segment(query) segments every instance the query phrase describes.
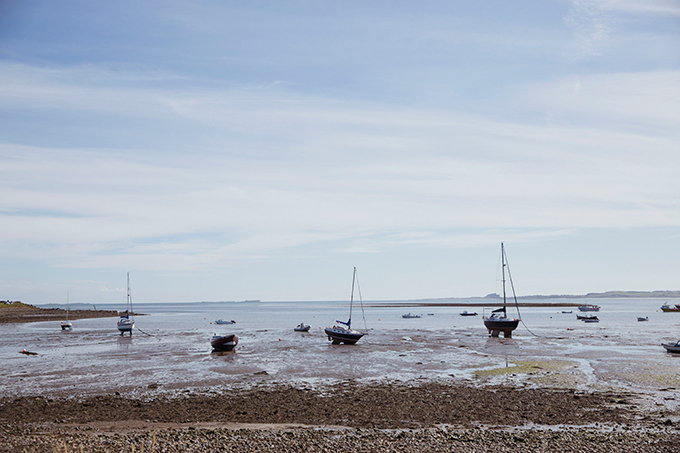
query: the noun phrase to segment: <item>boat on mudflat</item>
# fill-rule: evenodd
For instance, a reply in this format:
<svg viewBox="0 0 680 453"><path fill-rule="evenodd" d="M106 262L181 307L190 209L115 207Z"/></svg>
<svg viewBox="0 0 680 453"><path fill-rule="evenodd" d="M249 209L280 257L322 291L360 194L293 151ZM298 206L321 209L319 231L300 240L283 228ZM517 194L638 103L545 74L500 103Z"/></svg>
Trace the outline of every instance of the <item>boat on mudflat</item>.
<svg viewBox="0 0 680 453"><path fill-rule="evenodd" d="M596 316L590 316L582 319L584 322L589 323L597 323L600 321L598 317Z"/></svg>
<svg viewBox="0 0 680 453"><path fill-rule="evenodd" d="M578 306L578 309L583 312L587 312L596 311L596 312L600 310L600 306L592 304L583 304L585 305Z"/></svg>
<svg viewBox="0 0 680 453"><path fill-rule="evenodd" d="M364 336L364 333L351 329L351 322L354 294L355 282L357 287L360 303L361 301L362 312L363 314L363 304L357 278L356 266L355 268L354 266L352 287L350 303L350 309L349 318L347 322L337 320L335 325L324 329L329 341L332 341L332 344L336 345L340 344L353 345ZM365 315L364 317L364 324L365 322Z"/></svg>
<svg viewBox="0 0 680 453"><path fill-rule="evenodd" d="M506 288L506 281L505 277L507 264L506 256L503 243L501 243L502 273L503 301L503 307L492 311L489 317L483 316L483 322L489 333L493 337L498 337L502 331L504 337L509 338L512 336L512 331L516 329L520 320L515 318L507 318ZM510 272L508 267L508 276L510 280L516 307L518 307L517 300Z"/></svg>
<svg viewBox="0 0 680 453"><path fill-rule="evenodd" d="M409 313L402 315L402 318L412 319L413 318L421 318L421 315L413 314L409 312Z"/></svg>
<svg viewBox="0 0 680 453"><path fill-rule="evenodd" d="M465 310L459 314L461 315L459 316L477 316L477 312L469 312L466 310Z"/></svg>
<svg viewBox="0 0 680 453"><path fill-rule="evenodd" d="M294 331L303 332L308 332L310 329L310 325L305 325L304 323L300 323L299 325L294 328Z"/></svg>
<svg viewBox="0 0 680 453"><path fill-rule="evenodd" d="M660 307L663 312L680 312L680 304L675 304L675 306L673 307L669 306L667 302L666 302Z"/></svg>
<svg viewBox="0 0 680 453"><path fill-rule="evenodd" d="M666 352L676 353L680 353L680 341L679 341L674 344L662 344L662 346L668 351Z"/></svg>
<svg viewBox="0 0 680 453"><path fill-rule="evenodd" d="M211 345L215 351L232 351L238 343L238 337L234 334L230 334L221 336L215 334L211 340Z"/></svg>
<svg viewBox="0 0 680 453"><path fill-rule="evenodd" d="M215 324L235 324L235 321L233 320L227 320L219 319L214 321Z"/></svg>
<svg viewBox="0 0 680 453"><path fill-rule="evenodd" d="M648 317L637 317L637 320L640 321L648 321Z"/></svg>
<svg viewBox="0 0 680 453"><path fill-rule="evenodd" d="M132 301L130 289L130 282L129 271L127 274L127 308L123 314L120 317L117 323L117 328L122 335L127 332L132 336L132 332L135 326L134 319L134 315L132 307Z"/></svg>

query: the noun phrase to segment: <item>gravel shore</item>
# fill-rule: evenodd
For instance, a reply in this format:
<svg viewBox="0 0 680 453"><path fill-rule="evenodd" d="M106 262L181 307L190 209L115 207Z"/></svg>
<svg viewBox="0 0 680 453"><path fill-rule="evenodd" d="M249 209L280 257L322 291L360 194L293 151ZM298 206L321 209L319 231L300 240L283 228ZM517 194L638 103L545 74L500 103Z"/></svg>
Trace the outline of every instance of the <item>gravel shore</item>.
<svg viewBox="0 0 680 453"><path fill-rule="evenodd" d="M350 381L325 388L300 388L277 386L238 390L131 398L115 394L54 399L26 397L0 399L1 451L89 451L142 451L186 452L211 451L333 451L339 449L350 451L407 452L438 451L457 452L608 451L667 452L678 451L676 422L679 414L665 410L654 412L637 408L635 394L507 387L479 387L441 383L408 384L402 383L360 384Z"/></svg>
<svg viewBox="0 0 680 453"><path fill-rule="evenodd" d="M51 321L62 321L66 319L67 311L59 308L41 308L19 302L0 303L0 323L21 323ZM118 317L118 312L114 310L69 310L68 317L71 320L93 318Z"/></svg>

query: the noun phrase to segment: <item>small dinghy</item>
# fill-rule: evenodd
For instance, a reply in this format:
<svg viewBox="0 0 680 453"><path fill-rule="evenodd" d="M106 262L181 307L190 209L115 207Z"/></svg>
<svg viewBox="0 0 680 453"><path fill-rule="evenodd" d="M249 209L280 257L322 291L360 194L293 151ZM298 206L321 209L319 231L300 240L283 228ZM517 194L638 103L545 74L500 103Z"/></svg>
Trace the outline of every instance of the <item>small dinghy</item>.
<svg viewBox="0 0 680 453"><path fill-rule="evenodd" d="M238 343L238 337L234 334L230 334L222 336L214 334L211 340L211 345L215 351L232 351Z"/></svg>
<svg viewBox="0 0 680 453"><path fill-rule="evenodd" d="M235 321L233 320L225 320L219 319L214 321L215 324L235 324Z"/></svg>
<svg viewBox="0 0 680 453"><path fill-rule="evenodd" d="M662 344L662 346L668 351L666 352L675 353L680 353L680 341L679 341L674 344Z"/></svg>
<svg viewBox="0 0 680 453"><path fill-rule="evenodd" d="M310 325L305 325L304 323L300 323L297 327L294 328L294 331L303 332L308 332L310 329Z"/></svg>
<svg viewBox="0 0 680 453"><path fill-rule="evenodd" d="M421 318L421 316L416 314L413 314L409 312L409 313L402 315L403 318L411 319L414 318Z"/></svg>
<svg viewBox="0 0 680 453"><path fill-rule="evenodd" d="M599 322L599 318L596 316L590 316L582 319L584 322L589 323L597 323Z"/></svg>
<svg viewBox="0 0 680 453"><path fill-rule="evenodd" d="M637 320L640 322L644 321L648 321L648 317L637 317Z"/></svg>
<svg viewBox="0 0 680 453"><path fill-rule="evenodd" d="M465 310L459 314L461 315L459 316L477 316L477 312L469 312L466 310Z"/></svg>

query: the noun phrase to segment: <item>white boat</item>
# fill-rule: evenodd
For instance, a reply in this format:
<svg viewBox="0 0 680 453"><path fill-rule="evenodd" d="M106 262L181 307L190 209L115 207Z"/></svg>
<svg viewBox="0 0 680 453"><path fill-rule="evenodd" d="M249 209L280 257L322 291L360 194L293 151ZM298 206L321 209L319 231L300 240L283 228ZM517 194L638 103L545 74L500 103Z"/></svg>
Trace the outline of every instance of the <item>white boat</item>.
<svg viewBox="0 0 680 453"><path fill-rule="evenodd" d="M461 315L459 316L477 316L477 312L469 312L466 310L465 310L459 314Z"/></svg>
<svg viewBox="0 0 680 453"><path fill-rule="evenodd" d="M307 325L303 323L301 323L293 329L295 330L293 331L304 332L308 332L310 329L310 325Z"/></svg>
<svg viewBox="0 0 680 453"><path fill-rule="evenodd" d="M662 344L662 345L668 352L675 353L680 353L680 340L673 344Z"/></svg>
<svg viewBox="0 0 680 453"><path fill-rule="evenodd" d="M215 324L235 324L235 321L233 320L225 320L219 319L214 321Z"/></svg>
<svg viewBox="0 0 680 453"><path fill-rule="evenodd" d="M403 318L411 319L412 318L421 318L421 316L416 314L413 314L409 312L409 313L402 315Z"/></svg>
<svg viewBox="0 0 680 453"><path fill-rule="evenodd" d="M356 267L354 267L350 305L350 309L349 318L347 322L337 320L335 325L324 329L329 341L332 341L332 344L340 344L342 343L352 345L365 335L365 334L351 328L351 322L353 303L355 283L357 288L362 310L362 314L364 318L364 323L366 325L365 318L359 285L357 277Z"/></svg>
<svg viewBox="0 0 680 453"><path fill-rule="evenodd" d="M516 329L520 320L515 318L508 318L507 314L506 291L506 281L505 277L506 267L508 266L503 243L501 243L502 275L503 307L492 311L489 317L483 316L483 322L489 333L493 337L498 337L502 331L504 337L509 338L512 336L512 331ZM508 267L508 276L510 280L511 286L516 307L519 315L519 310L516 296L510 272Z"/></svg>
<svg viewBox="0 0 680 453"><path fill-rule="evenodd" d="M600 306L592 304L583 304L585 305L578 306L578 309L583 312L599 311L600 310Z"/></svg>
<svg viewBox="0 0 680 453"><path fill-rule="evenodd" d="M69 295L67 291L67 304L66 317L66 321L62 321L61 323L61 327L62 331L69 331L73 328L72 324L69 320L69 314L70 310L69 303Z"/></svg>
<svg viewBox="0 0 680 453"><path fill-rule="evenodd" d="M597 323L600 321L598 317L596 316L591 316L587 317L584 317L582 320L587 323Z"/></svg>
<svg viewBox="0 0 680 453"><path fill-rule="evenodd" d="M130 284L129 271L127 274L127 306L125 312L120 317L117 323L117 327L121 334L122 335L127 332L132 336L132 332L135 326L134 319L134 315L132 307L132 301L130 289Z"/></svg>

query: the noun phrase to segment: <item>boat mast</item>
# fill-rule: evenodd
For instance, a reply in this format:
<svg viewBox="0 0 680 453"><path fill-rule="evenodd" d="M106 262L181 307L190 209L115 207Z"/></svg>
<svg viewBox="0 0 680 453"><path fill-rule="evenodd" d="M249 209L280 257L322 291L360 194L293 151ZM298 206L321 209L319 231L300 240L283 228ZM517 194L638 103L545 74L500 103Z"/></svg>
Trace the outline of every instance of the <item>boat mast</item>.
<svg viewBox="0 0 680 453"><path fill-rule="evenodd" d="M356 275L356 267L354 267L353 272L353 277L351 294L350 307L350 314L349 319L347 325L349 330L350 329L351 331L351 319L352 315L353 297Z"/></svg>
<svg viewBox="0 0 680 453"><path fill-rule="evenodd" d="M132 316L133 311L132 308L132 303L130 287L130 275L129 277L130 272L128 270L127 275L127 307L129 311L128 316L130 319Z"/></svg>
<svg viewBox="0 0 680 453"><path fill-rule="evenodd" d="M503 310L505 317L507 317L506 306L506 290L505 269L506 266L505 259L504 245L502 241L501 243L502 257L502 275L503 297Z"/></svg>

